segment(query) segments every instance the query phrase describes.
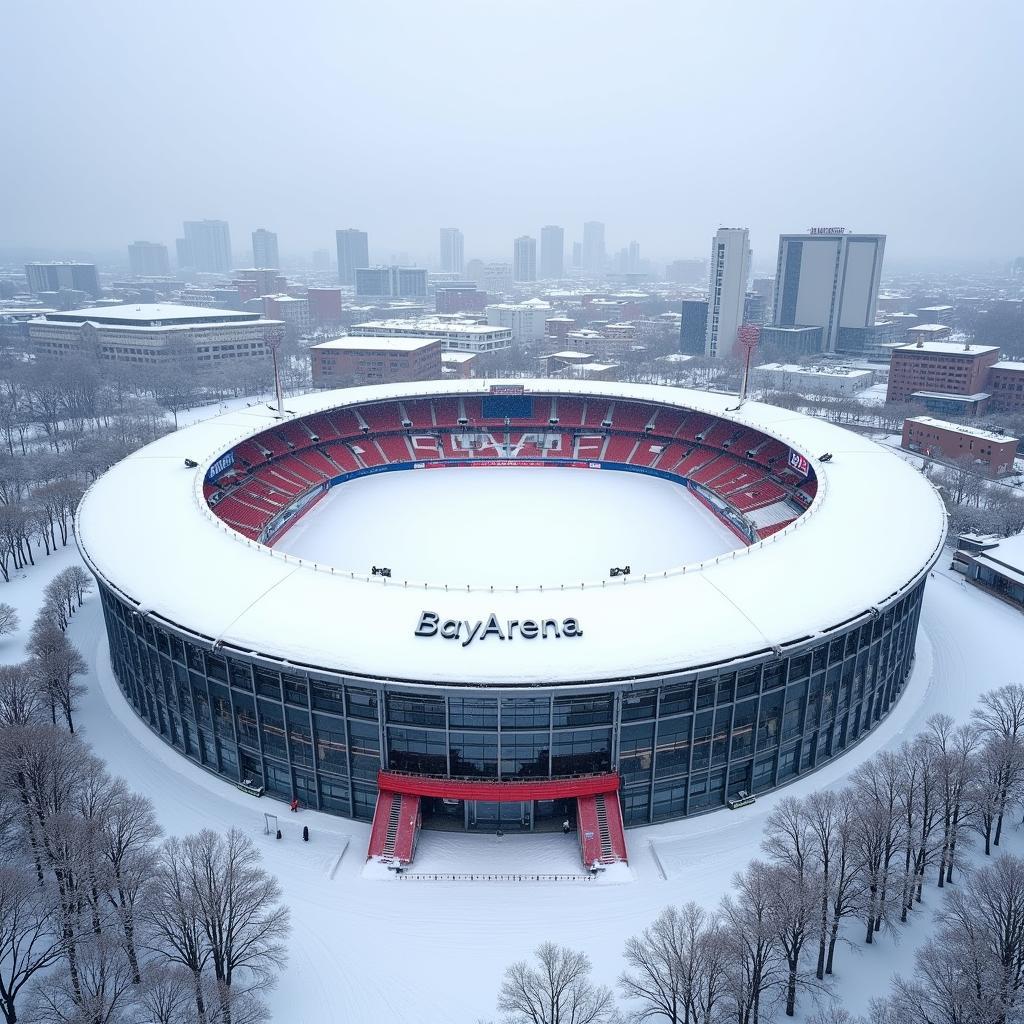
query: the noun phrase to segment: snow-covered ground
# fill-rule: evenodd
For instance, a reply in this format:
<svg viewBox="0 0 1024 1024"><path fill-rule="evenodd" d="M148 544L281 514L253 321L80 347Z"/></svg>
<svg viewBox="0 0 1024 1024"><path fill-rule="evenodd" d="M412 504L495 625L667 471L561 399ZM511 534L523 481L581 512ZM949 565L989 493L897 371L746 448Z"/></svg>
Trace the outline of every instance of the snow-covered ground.
<svg viewBox="0 0 1024 1024"><path fill-rule="evenodd" d="M372 564L389 566L397 579L447 580L476 585L499 585L604 578L610 566L630 565L632 573L656 572L723 554L740 546L736 537L684 487L661 478L634 473L556 468L475 468L384 473L356 479L335 488L275 545L278 549L312 561L367 574Z"/></svg>
<svg viewBox="0 0 1024 1024"><path fill-rule="evenodd" d="M84 734L113 771L151 799L168 834L235 825L250 831L280 881L293 916L290 963L271 999L275 1021L347 1022L386 1019L397 1024L461 1024L491 1015L504 968L546 938L584 950L593 958L596 977L611 984L620 972L623 940L648 924L665 905L693 899L710 906L728 889L730 876L756 854L765 818L779 797L768 796L740 812L720 811L686 821L627 831L631 871L612 885L574 882L441 881L364 877L368 825L306 811L293 816L282 803L250 798L188 762L150 733L124 702L111 675L99 603L94 593L74 618L69 632L91 665L80 718ZM859 759L911 736L935 710L965 718L978 692L1018 678L1024 620L1018 612L944 572L945 559L927 590L916 666L905 696L878 730L844 758L782 791L795 794L842 782ZM550 835L483 836L424 833L416 867L418 871L498 872L516 864L524 872L547 873L577 870L574 836ZM927 934L927 921L940 896L929 886L924 909L911 925L869 947L858 944L837 954L836 994L852 1013L863 1013L871 997L886 990L892 971L911 972L915 948ZM69 549L0 589L0 599L19 606L23 631L0 644L0 658L17 661L45 582L75 557ZM284 835L280 843L264 833L264 812L276 813ZM1020 850L1021 831L1014 826L1004 845ZM299 835L304 824L311 828L312 842L303 845Z"/></svg>

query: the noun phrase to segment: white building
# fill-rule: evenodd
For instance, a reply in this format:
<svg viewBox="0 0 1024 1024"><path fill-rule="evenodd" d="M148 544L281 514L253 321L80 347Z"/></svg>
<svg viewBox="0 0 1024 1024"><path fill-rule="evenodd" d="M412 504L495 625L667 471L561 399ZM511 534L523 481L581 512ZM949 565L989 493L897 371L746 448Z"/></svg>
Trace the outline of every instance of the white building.
<svg viewBox="0 0 1024 1024"><path fill-rule="evenodd" d="M847 234L843 228L817 228L808 233L780 236L774 295L773 325L781 327L822 326L825 351L834 352L842 348L858 348L856 344L841 345L840 331L845 328L861 330L874 327L886 236L878 234Z"/></svg>
<svg viewBox="0 0 1024 1024"><path fill-rule="evenodd" d="M422 317L415 319L402 319L371 321L358 324L351 328L350 334L355 336L440 338L443 351L457 351L481 354L509 349L513 342L513 332L508 328L449 317Z"/></svg>
<svg viewBox="0 0 1024 1024"><path fill-rule="evenodd" d="M513 275L515 282L534 282L537 277L537 240L530 236L520 236L514 240Z"/></svg>
<svg viewBox="0 0 1024 1024"><path fill-rule="evenodd" d="M513 340L517 344L529 343L541 339L545 336L545 321L551 314L553 307L539 299L533 299L518 303L499 303L486 306L486 312L489 325L505 328L511 331Z"/></svg>
<svg viewBox="0 0 1024 1024"><path fill-rule="evenodd" d="M268 356L271 345L281 341L285 326L281 321L264 319L259 313L169 304L130 304L121 306L88 308L67 312L52 312L30 321L28 326L30 349L39 357L74 356L96 358L106 362L145 364L172 362L207 363Z"/></svg>
<svg viewBox="0 0 1024 1024"><path fill-rule="evenodd" d="M720 228L713 241L710 267L709 298L705 337L705 355L714 358L730 356L734 348L738 329L742 323L747 283L749 276L751 254L748 228Z"/></svg>
<svg viewBox="0 0 1024 1024"><path fill-rule="evenodd" d="M805 394L851 395L867 389L873 384L874 378L872 371L848 366L812 366L793 364L768 363L753 367L751 371L751 384L755 389L784 391Z"/></svg>

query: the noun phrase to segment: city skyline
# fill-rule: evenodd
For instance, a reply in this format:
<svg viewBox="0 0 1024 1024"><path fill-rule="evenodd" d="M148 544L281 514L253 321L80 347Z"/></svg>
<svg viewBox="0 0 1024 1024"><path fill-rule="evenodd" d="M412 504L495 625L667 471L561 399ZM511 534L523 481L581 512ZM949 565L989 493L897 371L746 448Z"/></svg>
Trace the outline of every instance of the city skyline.
<svg viewBox="0 0 1024 1024"><path fill-rule="evenodd" d="M122 82L170 80L195 38L188 0L140 47L122 45L132 7L112 0L102 30L86 5L70 8L45 31L47 60L18 48L0 71L7 95L33 95L33 104L14 104L6 116L10 139L32 137L32 147L15 146L0 170L0 204L0 249L31 247L49 253L122 251L137 238L173 245L184 218L220 218L231 224L237 241L272 219L283 255L328 247L336 225L361 220L381 252L405 251L424 264L437 249L438 226L458 222L477 257L507 253L510 240L548 224L566 225L568 252L588 218L606 223L610 253L637 239L645 255L657 262L702 254L717 225L748 224L757 263L768 256L778 236L821 223L886 232L891 261L998 262L1014 258L1024 229L1024 205L1013 201L1023 142L1011 129L1016 47L1024 25L1024 11L1004 3L994 21L951 6L938 18L934 6L865 4L850 10L718 6L687 11L653 3L623 20L584 17L575 3L545 13L545 32L534 31L542 10L531 3L478 54L458 31L443 36L428 11L410 7L396 38L383 10L315 10L306 20L276 18L272 37L262 30L258 2L251 18L237 19L228 7L202 11L205 39L253 70L284 53L299 53L309 103L298 109L276 84L292 67L254 81L263 116L277 125L273 147L242 145L222 120L222 60L198 61L158 128L133 134L131 160L98 139L97 123L116 95L121 123L151 124L151 94ZM589 52L643 53L643 59L624 57L629 73L593 77L580 98L572 65L556 58L566 36ZM528 47L547 77L510 88L487 70ZM435 93L460 93L459 111L411 116L406 99L426 81ZM26 5L8 12L10 38L37 38L43 12ZM69 94L51 69L78 60L85 51L94 70ZM715 39L729 38L731 69L708 104L705 85L717 67ZM841 54L857 66L857 87L806 55ZM905 81L913 53L960 72ZM369 82L375 90L372 114L350 98ZM361 39L341 64L330 58L341 38ZM485 184L466 172L476 159L489 161ZM942 142L941 157L922 161L920 146ZM675 60L681 38L688 39L686 62ZM352 150L353 138L373 138L374 145ZM117 203L87 201L97 195L117 196ZM311 144L318 159L296 160ZM515 149L505 147L509 130L518 134ZM614 123L617 145L605 145Z"/></svg>

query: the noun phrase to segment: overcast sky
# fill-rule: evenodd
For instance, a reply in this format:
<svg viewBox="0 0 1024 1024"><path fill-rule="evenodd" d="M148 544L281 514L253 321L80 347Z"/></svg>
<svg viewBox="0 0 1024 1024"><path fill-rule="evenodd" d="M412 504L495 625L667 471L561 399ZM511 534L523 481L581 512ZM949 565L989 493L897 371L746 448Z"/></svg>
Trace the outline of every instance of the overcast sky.
<svg viewBox="0 0 1024 1024"><path fill-rule="evenodd" d="M211 0L59 0L4 4L1 21L0 248L116 250L137 238L173 243L184 219L228 219L235 251L244 251L255 226L277 230L283 255L333 247L335 227L367 229L373 258L404 250L423 262L436 258L440 225L462 227L467 256L511 258L512 238L551 223L565 225L567 250L587 219L604 220L609 251L639 240L642 254L658 260L706 253L719 225L750 226L756 263L773 258L779 232L832 224L888 234L887 257L907 261L1005 261L1024 252L1023 3L886 0L575 2L569 0L410 2Z"/></svg>

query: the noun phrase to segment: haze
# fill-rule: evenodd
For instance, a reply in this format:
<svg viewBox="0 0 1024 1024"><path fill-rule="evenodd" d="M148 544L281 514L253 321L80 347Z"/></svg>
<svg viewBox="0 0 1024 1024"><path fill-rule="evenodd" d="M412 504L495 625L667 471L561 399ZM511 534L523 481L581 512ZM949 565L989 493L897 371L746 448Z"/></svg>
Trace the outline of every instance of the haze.
<svg viewBox="0 0 1024 1024"><path fill-rule="evenodd" d="M887 261L996 263L1019 254L1024 218L1019 100L1024 8L1014 3L569 3L319 4L175 2L161 5L114 0L102 3L5 5L2 86L5 155L0 164L0 250L119 252L134 238L173 243L184 219L226 218L238 252L258 225L278 231L283 256L333 248L336 227L366 228L374 261L402 251L424 264L436 260L439 226L458 225L465 232L466 256L510 258L512 238L552 223L565 225L567 245L579 237L584 219L605 221L609 252L635 239L653 260L706 255L712 233L721 224L749 225L757 263L773 262L778 233L826 223L888 234Z"/></svg>

